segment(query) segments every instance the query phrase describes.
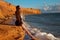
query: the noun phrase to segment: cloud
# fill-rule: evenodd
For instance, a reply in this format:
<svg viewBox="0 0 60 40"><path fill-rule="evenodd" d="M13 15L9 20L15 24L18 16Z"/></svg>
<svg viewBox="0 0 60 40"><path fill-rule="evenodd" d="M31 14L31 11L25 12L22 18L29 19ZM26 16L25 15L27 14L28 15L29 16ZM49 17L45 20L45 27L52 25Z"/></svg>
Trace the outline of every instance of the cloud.
<svg viewBox="0 0 60 40"><path fill-rule="evenodd" d="M55 5L53 6L48 6L43 8L44 11L42 12L60 12L60 5Z"/></svg>

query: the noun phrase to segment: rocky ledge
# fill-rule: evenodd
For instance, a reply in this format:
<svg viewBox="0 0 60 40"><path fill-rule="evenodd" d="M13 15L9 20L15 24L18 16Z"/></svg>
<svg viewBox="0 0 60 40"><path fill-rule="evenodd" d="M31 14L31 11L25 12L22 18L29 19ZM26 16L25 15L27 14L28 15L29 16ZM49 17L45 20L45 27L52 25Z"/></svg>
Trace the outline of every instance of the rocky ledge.
<svg viewBox="0 0 60 40"><path fill-rule="evenodd" d="M22 28L23 27L18 26L6 25L0 25L0 40L24 40L25 32Z"/></svg>

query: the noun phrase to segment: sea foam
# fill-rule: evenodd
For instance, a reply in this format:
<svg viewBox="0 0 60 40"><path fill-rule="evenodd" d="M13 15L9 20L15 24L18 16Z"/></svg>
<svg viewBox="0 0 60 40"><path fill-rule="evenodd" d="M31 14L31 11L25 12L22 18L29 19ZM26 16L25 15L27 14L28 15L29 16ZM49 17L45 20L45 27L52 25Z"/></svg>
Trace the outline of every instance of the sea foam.
<svg viewBox="0 0 60 40"><path fill-rule="evenodd" d="M24 22L24 24L28 30L32 33L32 35L41 40L60 40L60 38L55 37L53 34L44 32L41 32L40 29L32 27L26 22Z"/></svg>

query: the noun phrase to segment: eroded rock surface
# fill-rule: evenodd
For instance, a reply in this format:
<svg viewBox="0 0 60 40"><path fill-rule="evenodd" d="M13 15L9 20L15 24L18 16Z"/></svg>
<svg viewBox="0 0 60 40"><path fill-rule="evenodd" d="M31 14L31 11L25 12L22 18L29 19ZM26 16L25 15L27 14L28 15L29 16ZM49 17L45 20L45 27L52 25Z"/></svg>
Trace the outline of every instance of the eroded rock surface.
<svg viewBox="0 0 60 40"><path fill-rule="evenodd" d="M0 40L24 40L25 33L23 29L22 28L22 27L15 26L7 25L0 25Z"/></svg>

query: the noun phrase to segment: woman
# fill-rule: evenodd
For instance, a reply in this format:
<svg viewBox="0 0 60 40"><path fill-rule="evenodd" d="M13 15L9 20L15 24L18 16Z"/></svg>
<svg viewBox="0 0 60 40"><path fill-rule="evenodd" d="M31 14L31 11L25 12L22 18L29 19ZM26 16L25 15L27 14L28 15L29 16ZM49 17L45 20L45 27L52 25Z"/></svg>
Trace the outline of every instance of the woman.
<svg viewBox="0 0 60 40"><path fill-rule="evenodd" d="M16 20L15 25L18 26L22 26L22 20L20 12L20 6L18 6L20 5L16 6L16 13L15 11Z"/></svg>
<svg viewBox="0 0 60 40"><path fill-rule="evenodd" d="M16 20L15 25L17 26L21 26L24 30L32 39L32 40L36 40L36 39L27 29L23 23L22 20L20 12L20 7L18 6L20 5L16 6L16 10L15 14L16 16ZM23 24L23 25L22 26L22 24ZM37 38L37 40L38 40L38 39Z"/></svg>

